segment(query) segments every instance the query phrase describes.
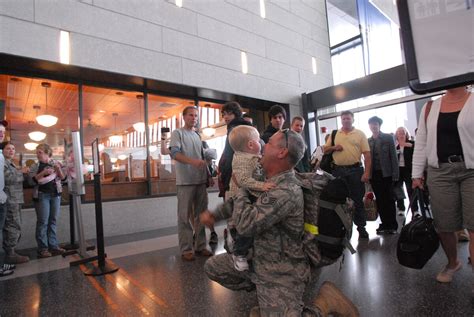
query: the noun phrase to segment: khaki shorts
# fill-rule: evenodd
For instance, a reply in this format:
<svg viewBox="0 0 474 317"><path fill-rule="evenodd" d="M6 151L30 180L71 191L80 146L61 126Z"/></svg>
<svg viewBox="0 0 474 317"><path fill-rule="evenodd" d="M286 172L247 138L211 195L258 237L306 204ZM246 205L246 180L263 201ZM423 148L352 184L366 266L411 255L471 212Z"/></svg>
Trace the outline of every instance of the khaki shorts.
<svg viewBox="0 0 474 317"><path fill-rule="evenodd" d="M440 163L439 168L428 167L428 187L430 195L430 201L434 219L435 226L439 232L454 232L465 228L474 232L474 169L467 169L464 162L457 162L455 163Z"/></svg>

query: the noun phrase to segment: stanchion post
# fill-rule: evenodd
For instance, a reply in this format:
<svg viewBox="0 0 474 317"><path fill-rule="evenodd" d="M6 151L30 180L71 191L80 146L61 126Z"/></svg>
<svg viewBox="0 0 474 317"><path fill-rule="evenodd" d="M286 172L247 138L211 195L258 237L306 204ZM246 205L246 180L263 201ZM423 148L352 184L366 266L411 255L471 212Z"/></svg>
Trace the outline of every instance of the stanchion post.
<svg viewBox="0 0 474 317"><path fill-rule="evenodd" d="M105 260L104 236L103 227L103 219L102 206L100 173L99 162L98 139L95 139L92 145L93 158L94 166L94 186L95 206L96 226L97 244L97 248L98 256L97 254L98 266L93 268L92 268L84 273L86 275L98 276L102 275L116 272L119 268L113 264L109 263Z"/></svg>

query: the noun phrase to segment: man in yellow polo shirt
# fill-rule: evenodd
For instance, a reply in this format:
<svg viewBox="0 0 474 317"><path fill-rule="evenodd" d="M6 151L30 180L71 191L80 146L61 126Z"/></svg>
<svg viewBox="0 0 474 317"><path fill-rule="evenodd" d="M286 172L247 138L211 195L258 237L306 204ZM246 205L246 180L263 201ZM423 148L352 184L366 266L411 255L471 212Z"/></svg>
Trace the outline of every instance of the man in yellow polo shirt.
<svg viewBox="0 0 474 317"><path fill-rule="evenodd" d="M368 183L370 177L371 163L370 149L368 144L368 140L364 132L353 127L354 117L352 111L342 111L341 116L342 129L338 130L335 137L334 146L331 146L331 138L328 138L327 142L324 147L324 153L327 154L333 152L334 166L332 174L337 177L341 177L345 179L349 186L351 194L350 198L354 201L355 207L354 222L359 233L359 239L368 239L368 234L365 228L366 224L366 215L363 203L363 198L365 191L364 183ZM365 172L361 162L361 158L362 154L364 158Z"/></svg>

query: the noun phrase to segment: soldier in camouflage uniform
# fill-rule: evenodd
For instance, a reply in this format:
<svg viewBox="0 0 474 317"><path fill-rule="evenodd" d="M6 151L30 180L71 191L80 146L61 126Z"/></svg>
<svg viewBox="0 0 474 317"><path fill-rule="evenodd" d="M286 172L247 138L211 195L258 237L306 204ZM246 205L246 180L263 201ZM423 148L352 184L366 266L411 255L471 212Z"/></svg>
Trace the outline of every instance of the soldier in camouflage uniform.
<svg viewBox="0 0 474 317"><path fill-rule="evenodd" d="M5 186L5 192L7 195L7 211L5 223L3 230L3 248L5 251L5 263L15 264L29 262L29 257L20 255L15 252L15 248L17 245L21 236L21 206L24 202L23 191L23 184L24 174L28 173L28 169L26 166L20 171L13 161L15 153L15 148L13 144L7 143L4 147L3 151L5 158L4 168Z"/></svg>
<svg viewBox="0 0 474 317"><path fill-rule="evenodd" d="M254 251L253 264L249 271L237 271L234 267L231 254L222 254L215 256L207 261L204 268L209 278L232 290L245 290L250 291L256 288L259 307L252 309L251 316L325 316L330 312L341 313L337 306L345 308L348 300L331 284L327 283L320 289L323 296L318 296L315 308L303 307L303 295L311 274L310 267L304 252L302 241L304 222L303 192L293 170L296 163L302 158L305 147L304 142L300 135L292 131L284 130L273 135L265 146L264 155L261 162L268 180L274 183L278 186L263 194L253 204L245 191L241 191L235 199L220 206L215 211L202 213L201 221L206 224L210 224L217 220L229 218L232 213L232 201L234 205L233 219L240 234L254 237Z"/></svg>

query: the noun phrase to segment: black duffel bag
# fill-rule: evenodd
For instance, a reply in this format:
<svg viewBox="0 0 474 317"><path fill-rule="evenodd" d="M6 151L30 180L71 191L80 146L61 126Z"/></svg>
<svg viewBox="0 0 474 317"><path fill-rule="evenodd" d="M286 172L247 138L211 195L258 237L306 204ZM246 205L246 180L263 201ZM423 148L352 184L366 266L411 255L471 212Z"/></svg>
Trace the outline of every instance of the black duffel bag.
<svg viewBox="0 0 474 317"><path fill-rule="evenodd" d="M407 211L408 212L416 201L416 196L420 202L420 205L422 216L414 219L403 227L400 234L397 245L397 257L400 264L407 267L417 269L422 269L437 250L439 246L439 240L438 235L435 229L432 217L430 212L430 218L427 217L427 211L425 208L422 192L418 188L414 190L410 205Z"/></svg>

